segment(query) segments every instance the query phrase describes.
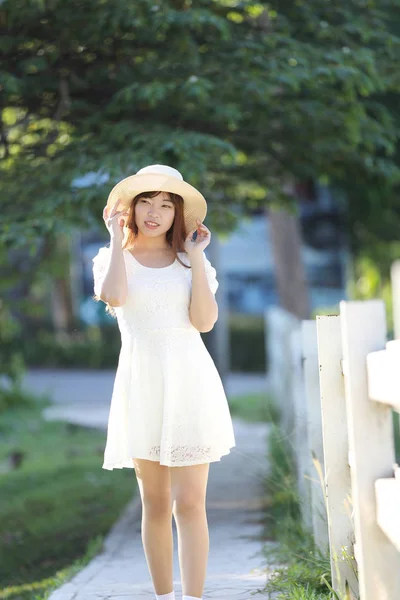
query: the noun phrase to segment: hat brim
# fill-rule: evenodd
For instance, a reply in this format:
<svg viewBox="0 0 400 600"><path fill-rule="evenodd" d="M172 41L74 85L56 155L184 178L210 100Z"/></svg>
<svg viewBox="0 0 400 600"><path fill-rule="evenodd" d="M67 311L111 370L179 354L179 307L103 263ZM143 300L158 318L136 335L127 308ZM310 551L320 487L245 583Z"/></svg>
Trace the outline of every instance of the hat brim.
<svg viewBox="0 0 400 600"><path fill-rule="evenodd" d="M117 183L111 191L108 197L107 203L107 207L110 211L119 199L118 210L123 210L129 207L134 197L142 192L153 191L162 191L175 193L181 195L184 201L183 211L187 233L196 227L196 219L203 221L207 213L207 204L205 199L201 193L194 187L185 181L181 180L161 174L140 174L130 176Z"/></svg>

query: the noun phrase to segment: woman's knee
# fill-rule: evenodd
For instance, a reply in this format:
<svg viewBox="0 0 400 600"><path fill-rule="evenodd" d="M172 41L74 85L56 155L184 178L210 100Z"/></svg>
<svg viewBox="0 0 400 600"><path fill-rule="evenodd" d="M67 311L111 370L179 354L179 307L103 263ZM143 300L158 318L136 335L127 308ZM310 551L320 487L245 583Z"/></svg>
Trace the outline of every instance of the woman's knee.
<svg viewBox="0 0 400 600"><path fill-rule="evenodd" d="M142 502L143 508L146 512L147 515L151 515L152 518L163 518L172 514L172 507L171 496L169 490L163 490L159 489L157 490L144 490L142 497Z"/></svg>
<svg viewBox="0 0 400 600"><path fill-rule="evenodd" d="M171 469L171 489L173 505L173 511L175 516L197 515L205 511L207 482L208 483L209 463L198 465Z"/></svg>
<svg viewBox="0 0 400 600"><path fill-rule="evenodd" d="M187 517L194 516L205 513L205 498L198 494L190 490L184 490L179 492L176 495L173 507L173 512L176 517Z"/></svg>

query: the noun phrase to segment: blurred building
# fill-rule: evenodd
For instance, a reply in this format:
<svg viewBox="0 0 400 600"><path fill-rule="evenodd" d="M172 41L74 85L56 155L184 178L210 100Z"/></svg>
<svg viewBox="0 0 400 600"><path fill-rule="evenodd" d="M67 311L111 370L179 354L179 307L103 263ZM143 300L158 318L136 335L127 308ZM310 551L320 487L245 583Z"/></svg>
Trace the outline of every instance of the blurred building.
<svg viewBox="0 0 400 600"><path fill-rule="evenodd" d="M303 240L302 257L310 287L311 308L336 306L346 295L347 250L343 227L343 208L327 188L308 184L297 187L300 210L300 220ZM244 218L235 232L230 235L228 239L220 242L219 255L219 270L223 270L228 291L229 309L234 312L262 314L267 306L279 303L274 277L273 255L271 246L270 223L263 210L252 212L248 217Z"/></svg>

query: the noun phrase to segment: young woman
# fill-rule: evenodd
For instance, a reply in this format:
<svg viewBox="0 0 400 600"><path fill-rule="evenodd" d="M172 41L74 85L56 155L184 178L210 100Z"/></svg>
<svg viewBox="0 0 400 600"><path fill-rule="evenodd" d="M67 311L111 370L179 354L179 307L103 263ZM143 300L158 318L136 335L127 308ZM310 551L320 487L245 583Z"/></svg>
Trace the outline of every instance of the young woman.
<svg viewBox="0 0 400 600"><path fill-rule="evenodd" d="M215 296L218 285L216 271L204 254L212 234L202 222L207 212L206 201L199 191L185 181L179 171L165 165L150 165L119 182L110 194L102 216L110 233L110 246L102 248L93 260L95 297L104 301L117 318L121 336L121 349L111 402L103 469L134 468L142 501L142 538L145 555L157 599L175 600L173 588L173 545L172 514L175 519L178 536L178 550L184 600L201 600L205 581L209 547L208 527L205 502L210 463L221 460L236 445L228 403L218 371L200 335L212 329L218 317L218 307Z"/></svg>

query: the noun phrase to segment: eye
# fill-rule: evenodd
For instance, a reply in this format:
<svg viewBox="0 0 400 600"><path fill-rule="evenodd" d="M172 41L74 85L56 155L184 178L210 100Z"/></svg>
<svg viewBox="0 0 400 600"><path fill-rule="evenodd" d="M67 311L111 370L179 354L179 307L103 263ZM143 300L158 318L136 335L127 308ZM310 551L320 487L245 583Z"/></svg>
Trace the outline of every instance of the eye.
<svg viewBox="0 0 400 600"><path fill-rule="evenodd" d="M144 198L143 198L142 197L141 202L146 202L147 204L148 200ZM172 205L168 205L164 204L163 207L172 208Z"/></svg>

